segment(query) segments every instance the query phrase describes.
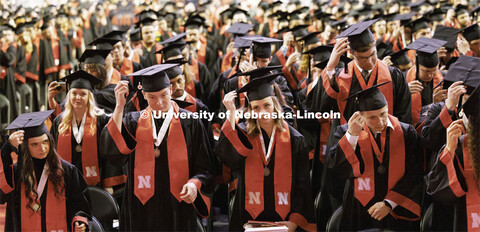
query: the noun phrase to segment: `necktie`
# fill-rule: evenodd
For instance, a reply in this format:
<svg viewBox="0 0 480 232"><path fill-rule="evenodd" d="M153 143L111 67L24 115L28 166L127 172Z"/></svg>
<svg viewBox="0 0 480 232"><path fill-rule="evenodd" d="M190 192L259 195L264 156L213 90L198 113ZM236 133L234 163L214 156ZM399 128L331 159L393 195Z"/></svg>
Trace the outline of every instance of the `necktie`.
<svg viewBox="0 0 480 232"><path fill-rule="evenodd" d="M369 76L369 72L365 70L362 70L361 74L365 80L367 82L368 82Z"/></svg>

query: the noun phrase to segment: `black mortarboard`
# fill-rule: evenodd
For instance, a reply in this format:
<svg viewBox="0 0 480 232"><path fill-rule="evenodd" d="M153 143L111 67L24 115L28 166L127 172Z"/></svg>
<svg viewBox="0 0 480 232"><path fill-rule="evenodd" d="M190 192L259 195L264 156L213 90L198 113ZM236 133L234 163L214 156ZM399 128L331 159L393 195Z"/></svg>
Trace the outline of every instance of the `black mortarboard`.
<svg viewBox="0 0 480 232"><path fill-rule="evenodd" d="M426 17L422 17L420 18L410 22L405 25L406 27L410 27L411 28L411 32L414 33L422 29L429 28L430 28L429 22L430 22Z"/></svg>
<svg viewBox="0 0 480 232"><path fill-rule="evenodd" d="M445 64L445 70L449 70L451 65L457 61L459 57L451 57L449 61Z"/></svg>
<svg viewBox="0 0 480 232"><path fill-rule="evenodd" d="M344 20L332 21L330 21L329 24L331 27L338 31L340 31L345 27L347 22L346 19L342 19Z"/></svg>
<svg viewBox="0 0 480 232"><path fill-rule="evenodd" d="M447 41L422 37L405 47L408 49L412 49L417 51L418 63L428 68L432 68L438 65L439 61L437 51L440 47L444 46L447 42Z"/></svg>
<svg viewBox="0 0 480 232"><path fill-rule="evenodd" d="M99 84L103 81L83 70L79 70L65 77L66 82L70 90L72 88L82 89L86 89L92 92L93 92L94 86L98 85Z"/></svg>
<svg viewBox="0 0 480 232"><path fill-rule="evenodd" d="M432 38L447 41L446 45L445 43L445 48L449 51L453 51L456 47L457 34L461 31L458 29L441 25L437 25L436 28L435 32Z"/></svg>
<svg viewBox="0 0 480 232"><path fill-rule="evenodd" d="M252 42L252 51L251 51L254 56L254 57L263 58L270 58L271 56L271 43L280 43L284 41L276 39L265 37L242 37L246 40L251 40Z"/></svg>
<svg viewBox="0 0 480 232"><path fill-rule="evenodd" d="M404 49L390 55L391 56L391 60L395 67L396 66L403 65L407 65L411 62L407 54L408 49Z"/></svg>
<svg viewBox="0 0 480 232"><path fill-rule="evenodd" d="M362 90L356 93L349 96L348 98L344 99L344 101L355 98L355 103L353 103L357 105L359 111L369 111L381 109L387 105L387 102L385 97L382 92L378 89L378 87L388 83L391 81L387 81L373 86L364 90Z"/></svg>
<svg viewBox="0 0 480 232"><path fill-rule="evenodd" d="M417 13L414 12L410 13L398 15L395 18L394 16L394 20L400 20L400 25L403 26L407 25L416 14Z"/></svg>
<svg viewBox="0 0 480 232"><path fill-rule="evenodd" d="M142 78L142 88L144 92L156 92L164 89L170 86L170 82L168 77L165 71L173 67L178 66L178 64L158 64L143 69L128 75L133 77L137 76Z"/></svg>
<svg viewBox="0 0 480 232"><path fill-rule="evenodd" d="M476 6L475 9L474 7L470 13L473 18L474 16L474 20L478 15L478 14L480 11L480 6Z"/></svg>
<svg viewBox="0 0 480 232"><path fill-rule="evenodd" d="M157 14L154 10L148 9L150 10L145 10L137 14L139 21L143 21L145 19L149 18L156 19L157 15Z"/></svg>
<svg viewBox="0 0 480 232"><path fill-rule="evenodd" d="M20 115L12 122L7 126L6 130L10 130L19 129L24 130L24 141L28 141L29 138L37 137L50 132L44 122L51 114L55 110L49 110L47 111L41 111L28 113L24 113Z"/></svg>
<svg viewBox="0 0 480 232"><path fill-rule="evenodd" d="M183 74L182 69L177 65L178 66L174 66L170 68L165 71L167 75L170 80L175 78L181 74ZM175 63L177 64L178 64L180 63ZM174 63L170 63L173 64L174 64Z"/></svg>
<svg viewBox="0 0 480 232"><path fill-rule="evenodd" d="M152 25L156 20L157 22L157 19L151 17L147 17L143 19L138 22L137 25L141 27L146 26Z"/></svg>
<svg viewBox="0 0 480 232"><path fill-rule="evenodd" d="M130 40L130 41L134 42L142 40L141 39L141 37L140 28L136 27L132 29L129 34Z"/></svg>
<svg viewBox="0 0 480 232"><path fill-rule="evenodd" d="M257 100L261 100L267 97L274 96L274 92L272 84L273 80L279 75L277 74L268 74L264 76L258 76L258 77L254 79L250 79L249 83L248 83L237 91L237 93L239 93L246 92L247 94L248 101L251 102Z"/></svg>
<svg viewBox="0 0 480 232"><path fill-rule="evenodd" d="M318 32L313 32L309 33L306 35L297 39L296 41L304 41L305 46L306 46L320 42L319 38L316 36L322 32L316 31Z"/></svg>
<svg viewBox="0 0 480 232"><path fill-rule="evenodd" d="M101 37L100 37L89 43L88 45L91 46L95 45L96 49L103 50L113 50L113 46L121 40L113 39L108 39Z"/></svg>
<svg viewBox="0 0 480 232"><path fill-rule="evenodd" d="M456 17L460 15L465 13L469 14L468 7L469 6L461 5L457 5L455 9L455 13L457 15L455 15Z"/></svg>
<svg viewBox="0 0 480 232"><path fill-rule="evenodd" d="M83 62L86 64L98 64L105 65L105 58L107 57L111 50L102 50L86 49L82 55L79 60L79 62Z"/></svg>
<svg viewBox="0 0 480 232"><path fill-rule="evenodd" d="M469 116L474 115L478 116L479 115L480 105L480 87L477 86L474 91L473 91L469 97L462 106L463 111L467 117L471 117Z"/></svg>
<svg viewBox="0 0 480 232"><path fill-rule="evenodd" d="M463 29L461 32L463 37L469 42L473 41L474 40L480 39L480 27L478 26L478 22L477 22L468 27Z"/></svg>
<svg viewBox="0 0 480 232"><path fill-rule="evenodd" d="M330 58L331 53L333 49L333 46L331 45L321 45L323 46L318 46L307 51L303 52L303 54L312 54L313 56L313 60L316 62L321 62Z"/></svg>
<svg viewBox="0 0 480 232"><path fill-rule="evenodd" d="M25 33L26 25L25 23L20 23L22 24L18 24L16 28L15 33L18 35L22 34L24 31Z"/></svg>
<svg viewBox="0 0 480 232"><path fill-rule="evenodd" d="M428 14L428 19L431 21L443 21L444 19L444 14L447 13L440 8L436 8L438 9L435 9L429 13Z"/></svg>
<svg viewBox="0 0 480 232"><path fill-rule="evenodd" d="M120 41L124 40L124 35L126 31L120 30L113 30L109 32L102 36L101 37L101 38L108 39L116 40Z"/></svg>
<svg viewBox="0 0 480 232"><path fill-rule="evenodd" d="M419 1L413 2L409 4L411 10L414 11L418 11L420 9L421 5L423 5L425 2L425 0L421 0Z"/></svg>
<svg viewBox="0 0 480 232"><path fill-rule="evenodd" d="M480 58L468 56L461 55L456 62L452 64L446 75L443 80L443 88L446 89L452 84L457 81L463 81L463 85L467 86L467 94L471 94L476 87L480 84Z"/></svg>
<svg viewBox="0 0 480 232"><path fill-rule="evenodd" d="M200 28L200 27L205 25L205 19L202 17L198 15L194 15L196 16L189 17L187 21L185 22L184 26L187 30L189 28L193 29L197 29Z"/></svg>
<svg viewBox="0 0 480 232"><path fill-rule="evenodd" d="M163 62L165 64L177 64L181 65L189 62L182 57L180 58L170 59Z"/></svg>
<svg viewBox="0 0 480 232"><path fill-rule="evenodd" d="M306 28L310 25L304 24L302 25L298 25L288 30L291 31L293 34L295 39L299 37L305 36L309 33L308 32L305 28Z"/></svg>
<svg viewBox="0 0 480 232"><path fill-rule="evenodd" d="M242 23L233 23L226 32L234 35L234 37L238 36L242 36L247 34L251 29L254 25L250 24Z"/></svg>
<svg viewBox="0 0 480 232"><path fill-rule="evenodd" d="M336 38L348 37L348 41L350 42L350 48L354 50L356 50L360 48L368 46L371 43L375 41L373 35L369 29L367 28L371 26L371 25L377 21L378 20L369 20L367 21L355 24L351 26L344 31L339 35Z"/></svg>
<svg viewBox="0 0 480 232"><path fill-rule="evenodd" d="M181 33L174 36L168 39L164 40L161 44L163 45L172 43L177 42L182 39L186 36L186 35L185 31L184 33Z"/></svg>
<svg viewBox="0 0 480 232"><path fill-rule="evenodd" d="M387 56L392 53L392 49L391 49L390 45L385 43L378 39L376 47L377 49L377 57L381 60L386 56Z"/></svg>
<svg viewBox="0 0 480 232"><path fill-rule="evenodd" d="M283 66L281 65L277 65L275 66L268 66L251 70L247 72L241 73L242 72L236 73L235 72L234 76L250 76L250 80L263 76L265 76L271 74L272 74L271 71L283 68Z"/></svg>
<svg viewBox="0 0 480 232"><path fill-rule="evenodd" d="M174 101L175 101L180 108L184 109L190 106L194 105L194 103L191 103L189 102L176 99L171 99Z"/></svg>
<svg viewBox="0 0 480 232"><path fill-rule="evenodd" d="M249 48L251 46L252 42L253 41L244 39L246 37L238 37L234 39L234 43L233 48Z"/></svg>
<svg viewBox="0 0 480 232"><path fill-rule="evenodd" d="M172 43L155 52L158 53L162 53L165 60L167 60L171 57L175 57L183 54L182 53L181 47L185 46L176 43Z"/></svg>

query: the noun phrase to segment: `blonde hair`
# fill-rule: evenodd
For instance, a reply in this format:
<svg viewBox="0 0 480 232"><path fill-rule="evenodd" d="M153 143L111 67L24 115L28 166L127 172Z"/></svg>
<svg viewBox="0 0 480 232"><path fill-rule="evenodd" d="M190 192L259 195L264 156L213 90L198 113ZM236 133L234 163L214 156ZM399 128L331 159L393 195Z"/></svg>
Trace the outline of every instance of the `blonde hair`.
<svg viewBox="0 0 480 232"><path fill-rule="evenodd" d="M271 96L273 103L274 109L274 113L276 113L278 117L273 119L274 121L275 126L281 129L281 130L285 129L283 126L283 120L280 116L281 112L282 112L282 108L279 101L276 96ZM256 136L260 134L261 130L260 131L260 126L257 121L257 119L249 118L247 120L247 125L246 130L247 128L247 134L251 136ZM250 102L247 107L249 108L244 109L244 113L247 112L253 112L253 110Z"/></svg>
<svg viewBox="0 0 480 232"><path fill-rule="evenodd" d="M66 96L65 106L65 110L63 112L62 116L62 120L60 124L58 129L60 134L64 134L66 131L70 129L71 125L74 115L73 107L70 100L70 93L71 89L70 89ZM104 110L97 107L92 91L88 91L87 112L88 116L92 117L93 118L101 115L104 114ZM94 126L92 123L91 127L93 128Z"/></svg>

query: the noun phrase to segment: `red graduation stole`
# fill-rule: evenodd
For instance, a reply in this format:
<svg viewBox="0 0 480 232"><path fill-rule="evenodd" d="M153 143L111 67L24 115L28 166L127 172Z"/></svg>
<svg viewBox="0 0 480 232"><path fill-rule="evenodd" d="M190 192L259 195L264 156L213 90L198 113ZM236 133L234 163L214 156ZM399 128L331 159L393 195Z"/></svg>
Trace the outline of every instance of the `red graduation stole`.
<svg viewBox="0 0 480 232"><path fill-rule="evenodd" d="M82 141L82 170L86 181L89 186L96 186L100 181L100 175L98 162L97 139L96 117L92 117L87 114L85 121L84 129L84 133ZM58 152L64 160L70 163L72 162L72 153L71 155L72 147L71 137L72 135L70 127L65 133L58 135Z"/></svg>
<svg viewBox="0 0 480 232"><path fill-rule="evenodd" d="M193 103L193 105L191 105L183 109L190 111L191 112L196 112L197 110L197 103L195 99L187 92L186 95L185 101L191 103Z"/></svg>
<svg viewBox="0 0 480 232"><path fill-rule="evenodd" d="M126 58L124 58L121 66L119 72L120 70L120 73L127 76L127 75L132 74L134 70L133 69L133 65L132 61L131 61ZM133 77L130 77L132 84L133 82Z"/></svg>
<svg viewBox="0 0 480 232"><path fill-rule="evenodd" d="M322 73L323 82L326 89L327 94L333 98L336 98L339 109L341 113L341 124L348 123L344 116L345 109L347 102L342 100L346 98L350 95L349 94L353 77L353 72L355 72L355 75L363 91L364 90L374 85L376 79L378 83L382 83L387 81L391 81L390 82L377 88L384 94L389 106L388 111L389 114L393 115L393 88L391 75L387 65L386 65L378 59L371 73L368 84L364 80L360 72L352 60L348 65L348 74L345 73L345 69L342 71L337 80L337 83L339 87L339 91L338 95L330 93L333 91L330 86L328 82L328 77L326 77L326 68ZM332 95L337 95L336 97L332 97Z"/></svg>
<svg viewBox="0 0 480 232"><path fill-rule="evenodd" d="M47 181L48 187L44 190L44 194L46 194L45 216L46 222L46 231L67 231L67 222L66 203L66 199L64 193L57 198L57 197L54 191L54 184L49 180ZM27 207L28 201L27 197L25 195L25 187L24 183L21 183L21 204L20 208L21 212L21 231L42 231L42 219L41 210L37 211L33 211L30 207ZM38 201L37 204L41 204ZM32 197L35 199L35 196Z"/></svg>
<svg viewBox="0 0 480 232"><path fill-rule="evenodd" d="M355 189L355 197L360 201L363 206L366 206L375 195L375 179L374 175L376 170L374 167L374 160L376 155L372 151L379 154L378 148L367 125L365 123L364 128L365 129L360 132L358 142L360 148L360 152L365 165L364 173L355 179L354 185ZM403 131L397 119L390 115L389 118L394 127L394 130L390 130L389 149L390 156L389 154L388 187L389 191L399 181L404 174L405 170L405 146L404 142ZM383 159L386 136L386 128L381 134L381 140L380 163ZM365 183L369 185L365 187Z"/></svg>
<svg viewBox="0 0 480 232"><path fill-rule="evenodd" d="M277 127L274 139L275 147L275 169L272 170L274 177L275 210L284 221L290 211L292 175L292 162L290 134L288 125L285 121L283 125L285 129L283 131ZM268 163L262 149L262 145L260 141L261 134L253 138L249 137L250 143L254 145L252 152L245 158L245 208L254 220L264 209L264 169L268 164Z"/></svg>
<svg viewBox="0 0 480 232"><path fill-rule="evenodd" d="M162 53L156 53L156 58L157 64L162 64L162 58L163 60ZM155 51L158 51L162 49L163 47L162 45L156 42L155 43Z"/></svg>
<svg viewBox="0 0 480 232"><path fill-rule="evenodd" d="M196 93L195 82L194 80L189 81L191 82L185 83L185 91L194 97L196 97Z"/></svg>
<svg viewBox="0 0 480 232"><path fill-rule="evenodd" d="M418 124L419 120L419 115L422 108L421 95L421 93L414 93L416 94L411 94L411 103L412 121L412 125L414 125ZM408 70L406 78L407 82L408 83L414 81L416 78L416 66L414 66ZM436 86L439 82L443 80L443 76L439 70L437 70L433 80L433 86Z"/></svg>
<svg viewBox="0 0 480 232"><path fill-rule="evenodd" d="M121 75L119 71L114 68L112 68L113 70L112 75L110 79L110 84L116 84L114 85L118 84L121 79Z"/></svg>
<svg viewBox="0 0 480 232"><path fill-rule="evenodd" d="M151 111L151 106L142 112L137 125L136 134L137 144L135 153L134 186L134 193L144 206L150 198L155 194L155 163L153 133ZM167 149L170 184L170 191L177 201L181 203L180 193L184 184L188 183L189 177L189 169L187 148L182 127L179 118L173 117L171 121L167 139ZM171 103L175 113L179 113L179 108L177 104L172 101ZM143 183L143 179L147 181L147 184Z"/></svg>
<svg viewBox="0 0 480 232"><path fill-rule="evenodd" d="M466 135L463 141L462 148L463 152L464 166L464 171L463 175L464 175L468 190L466 193L466 207L467 213L468 231L480 231L480 226L478 222L480 215L480 197L478 187L476 182L474 178L474 174L471 159L470 152L466 141L468 135Z"/></svg>

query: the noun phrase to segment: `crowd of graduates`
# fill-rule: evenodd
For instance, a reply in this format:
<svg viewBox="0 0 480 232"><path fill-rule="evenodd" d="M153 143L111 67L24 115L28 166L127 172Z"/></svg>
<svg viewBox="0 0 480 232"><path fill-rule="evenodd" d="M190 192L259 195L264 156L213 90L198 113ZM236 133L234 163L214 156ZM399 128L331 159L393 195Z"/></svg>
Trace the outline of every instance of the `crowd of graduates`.
<svg viewBox="0 0 480 232"><path fill-rule="evenodd" d="M88 186L96 186L111 194L120 205L119 230L124 231L191 231L203 227L211 230L220 213L228 214L229 231L240 231L250 221L268 221L292 231L357 231L361 230L452 231L477 231L480 227L480 117L480 51L479 2L466 0L366 1L280 1L276 0L236 1L223 0L151 1L104 0L91 2L70 1L60 5L47 3L33 8L12 5L9 1L0 6L0 130L1 134L0 203L7 203L5 230L84 231L91 229L92 209ZM339 112L340 118L305 118L307 112ZM187 115L213 113L214 117L173 117L181 113ZM261 113L259 118L238 118L238 113ZM265 117L286 112L297 116L292 118Z"/></svg>

